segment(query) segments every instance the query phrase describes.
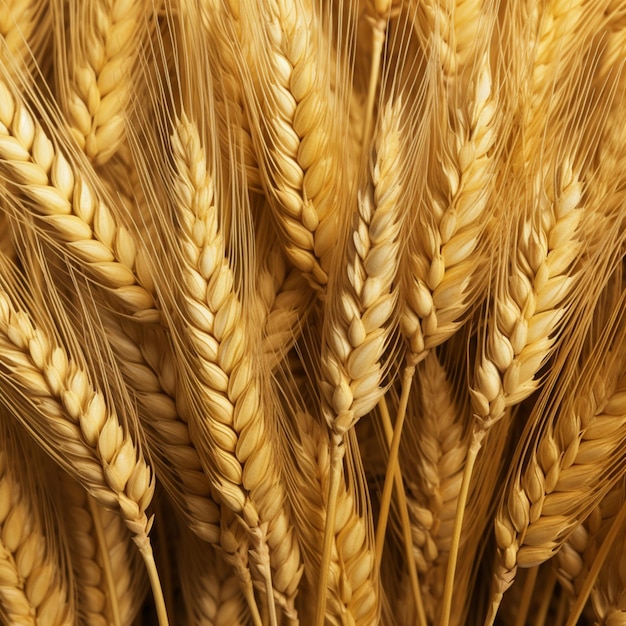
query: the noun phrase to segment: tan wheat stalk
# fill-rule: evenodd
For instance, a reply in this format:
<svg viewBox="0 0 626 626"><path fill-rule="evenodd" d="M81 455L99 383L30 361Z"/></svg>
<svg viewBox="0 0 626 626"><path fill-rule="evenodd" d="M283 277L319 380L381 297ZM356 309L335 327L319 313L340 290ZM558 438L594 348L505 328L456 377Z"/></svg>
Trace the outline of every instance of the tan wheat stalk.
<svg viewBox="0 0 626 626"><path fill-rule="evenodd" d="M125 136L125 128L134 88L133 75L146 26L144 22L152 5L145 0L70 0L70 3L56 2L57 20L55 26L59 51L55 64L60 100L71 134L91 161L98 165L105 163L117 151Z"/></svg>
<svg viewBox="0 0 626 626"><path fill-rule="evenodd" d="M524 463L511 476L495 520L499 557L495 575L496 595L491 612L495 610L502 594L511 582L517 567L531 567L547 560L557 551L570 533L575 529L577 520L587 516L621 475L614 470L623 460L623 447L626 440L625 364L623 353L623 329L618 326L624 301L623 297L616 308L617 319L611 320L606 333L583 365L581 373L571 384L576 393L554 402L546 411L545 423L532 439L532 444L522 459ZM535 410L540 410L544 407L540 402Z"/></svg>
<svg viewBox="0 0 626 626"><path fill-rule="evenodd" d="M398 267L399 240L402 218L400 199L402 189L393 174L401 158L402 98L397 98L386 105L376 133L368 178L361 189L348 234L345 262L338 263L340 270L329 294L329 304L325 322L322 355L321 383L323 415L331 433L331 464L327 507L328 513L318 594L317 624L322 625L327 572L332 542L336 500L340 480L344 438L347 432L376 405L382 396L383 356L392 328L397 292L393 284Z"/></svg>
<svg viewBox="0 0 626 626"><path fill-rule="evenodd" d="M139 261L135 240L129 230L117 223L115 215L105 203L89 177L77 166L71 162L63 152L49 137L24 104L22 96L16 96L4 80L0 78L0 167L10 175L30 201L29 208L35 210L39 218L52 229L60 246L81 263L95 279L108 289L125 311L132 313L137 320L154 321L160 319L151 294L152 278L147 267Z"/></svg>
<svg viewBox="0 0 626 626"><path fill-rule="evenodd" d="M5 392L12 398L11 405L21 421L33 432L48 452L104 506L118 509L132 533L147 568L158 609L160 624L168 623L148 535L151 523L146 514L154 489L152 472L126 424L120 420L104 394L91 383L88 373L57 341L52 333L45 328L35 328L28 313L15 307L5 290L0 292L0 381Z"/></svg>
<svg viewBox="0 0 626 626"><path fill-rule="evenodd" d="M46 461L30 441L25 441L26 433L18 431L13 417L4 407L0 407L0 535L0 602L9 623L46 626L74 624L76 618L71 577L68 572L66 537L64 527L59 526L46 489L51 483L45 480Z"/></svg>
<svg viewBox="0 0 626 626"><path fill-rule="evenodd" d="M64 514L69 533L69 544L74 574L78 591L78 600L82 616L90 625L103 626L110 624L118 626L132 622L139 611L147 590L145 571L136 551L132 546L131 535L118 513L99 506L75 480L64 472L59 481L63 492Z"/></svg>
<svg viewBox="0 0 626 626"><path fill-rule="evenodd" d="M192 534L186 533L181 536L180 547L180 571L182 590L190 626L212 626L223 625L242 626L249 622L246 605L239 586L238 577L218 552L208 545L199 541Z"/></svg>
<svg viewBox="0 0 626 626"><path fill-rule="evenodd" d="M178 345L182 359L192 365L193 373L188 374L200 384L197 390L189 390L192 403L199 402L203 410L191 409L192 435L202 455L202 460L222 503L238 515L250 531L251 551L257 570L268 586L270 610L274 610L270 582L274 583L276 598L289 618L296 619L294 601L301 571L299 549L292 530L283 487L280 478L280 465L262 392L261 382L253 364L251 336L242 306L234 290L234 276L227 260L213 195L213 182L209 176L202 144L196 126L182 114L172 134L177 199L174 207L179 225L179 250L184 289L181 294L178 312L185 321L186 332Z"/></svg>
<svg viewBox="0 0 626 626"><path fill-rule="evenodd" d="M369 81L363 119L363 126L360 135L363 156L367 157L367 148L370 144L374 109L382 56L389 21L397 16L401 8L401 3L393 0L370 0L366 3L364 18L371 27L372 45Z"/></svg>
<svg viewBox="0 0 626 626"><path fill-rule="evenodd" d="M310 278L314 286L323 290L327 282L338 217L345 209L346 190L341 186L343 169L339 155L341 150L335 132L337 115L341 115L341 96L330 94L330 58L321 41L322 19L313 3L279 0L253 10L264 29L241 33L243 38L252 35L259 52L252 69L257 100L250 98L249 107L253 135L268 199L289 260Z"/></svg>

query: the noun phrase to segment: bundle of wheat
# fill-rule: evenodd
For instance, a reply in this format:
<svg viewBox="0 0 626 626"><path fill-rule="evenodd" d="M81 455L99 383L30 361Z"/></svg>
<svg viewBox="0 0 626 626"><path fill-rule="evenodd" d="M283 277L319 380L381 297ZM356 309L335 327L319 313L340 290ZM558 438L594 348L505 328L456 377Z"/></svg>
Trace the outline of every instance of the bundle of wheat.
<svg viewBox="0 0 626 626"><path fill-rule="evenodd" d="M626 624L626 215L625 0L0 0L0 624L217 625L413 625L425 626Z"/></svg>

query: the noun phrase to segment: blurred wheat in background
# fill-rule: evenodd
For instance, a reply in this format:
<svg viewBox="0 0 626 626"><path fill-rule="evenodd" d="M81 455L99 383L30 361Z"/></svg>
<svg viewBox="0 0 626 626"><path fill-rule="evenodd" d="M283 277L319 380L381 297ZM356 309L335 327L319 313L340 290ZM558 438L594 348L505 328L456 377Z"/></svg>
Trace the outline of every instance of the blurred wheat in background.
<svg viewBox="0 0 626 626"><path fill-rule="evenodd" d="M253 625L626 626L626 0L0 0L0 623L32 626Z"/></svg>

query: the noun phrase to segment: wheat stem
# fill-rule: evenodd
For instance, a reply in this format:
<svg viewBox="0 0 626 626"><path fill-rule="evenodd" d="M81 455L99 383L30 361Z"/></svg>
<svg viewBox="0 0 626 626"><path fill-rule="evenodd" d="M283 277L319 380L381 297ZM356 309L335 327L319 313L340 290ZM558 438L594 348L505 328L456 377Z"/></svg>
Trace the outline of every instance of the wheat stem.
<svg viewBox="0 0 626 626"><path fill-rule="evenodd" d="M415 365L409 365L405 368L402 380L402 390L393 435L390 446L384 484L380 504L380 509L376 533L376 555L377 563L381 563L387 524L391 501L391 497L394 477L399 468L398 461L399 449L404 421L413 378L415 371Z"/></svg>
<svg viewBox="0 0 626 626"><path fill-rule="evenodd" d="M411 589L420 626L426 626L426 619L415 560L413 552L413 541L410 520L401 469L397 462L394 474L399 507L401 525L403 536L403 541L408 570ZM383 424L387 446L391 448L394 435L394 431L386 401L383 396L379 404L379 409ZM378 548L379 537L377 527L376 546L376 561L379 565L382 561L382 553L384 546L384 534Z"/></svg>
<svg viewBox="0 0 626 626"><path fill-rule="evenodd" d="M525 625L536 582L539 569L539 566L535 566L528 571L525 581L517 612L515 626L523 626Z"/></svg>
<svg viewBox="0 0 626 626"><path fill-rule="evenodd" d="M362 146L369 146L370 136L372 129L373 112L376 95L381 62L382 51L385 38L385 22L381 24L377 20L373 26L373 45L368 90L363 128L362 141Z"/></svg>
<svg viewBox="0 0 626 626"><path fill-rule="evenodd" d="M93 521L93 526L99 546L101 547L100 553L102 561L102 567L106 583L108 589L109 603L111 610L111 618L113 626L122 626L120 614L119 601L116 591L109 552L106 548L107 544L102 523L95 499L91 496L87 494L87 500Z"/></svg>
<svg viewBox="0 0 626 626"><path fill-rule="evenodd" d="M555 586L556 586L556 576L554 569L550 568L548 576L548 580L544 585L544 589L539 606L536 612L533 626L544 626L547 617Z"/></svg>
<svg viewBox="0 0 626 626"><path fill-rule="evenodd" d="M578 620L581 615L593 587L597 579L601 569L615 543L616 538L623 529L626 521L626 501L622 506L618 514L615 518L604 540L601 545L590 569L572 607L567 621L565 626L576 626Z"/></svg>
<svg viewBox="0 0 626 626"><path fill-rule="evenodd" d="M154 555L150 543L146 541L138 544L140 553L144 561L153 594L158 621L159 626L168 626L169 622L166 609L164 597L157 567L154 559Z"/></svg>
<svg viewBox="0 0 626 626"><path fill-rule="evenodd" d="M341 438L334 435L331 439L330 457L329 484L326 508L326 518L318 587L315 626L324 626L329 570L333 547L338 495L343 466L342 462L345 454L345 447Z"/></svg>

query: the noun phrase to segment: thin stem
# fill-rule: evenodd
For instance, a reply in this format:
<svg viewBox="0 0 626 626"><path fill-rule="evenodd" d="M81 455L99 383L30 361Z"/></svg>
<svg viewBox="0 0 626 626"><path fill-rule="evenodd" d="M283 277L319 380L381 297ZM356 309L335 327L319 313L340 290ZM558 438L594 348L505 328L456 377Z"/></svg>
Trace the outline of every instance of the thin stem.
<svg viewBox="0 0 626 626"><path fill-rule="evenodd" d="M274 597L274 590L272 580L269 550L267 543L267 539L266 526L264 525L253 530L251 533L252 538L255 543L255 549L252 553L256 561L257 569L264 579L266 596L266 604L268 613L266 623L269 621L270 626L277 626L278 622Z"/></svg>
<svg viewBox="0 0 626 626"><path fill-rule="evenodd" d="M329 487L326 508L325 530L319 580L315 624L319 626L324 626L326 606L326 601L329 571L333 545L338 492L342 473L342 462L345 452L345 448L342 441L333 436L331 440L331 448L330 452L331 460L330 466Z"/></svg>
<svg viewBox="0 0 626 626"><path fill-rule="evenodd" d="M564 623L568 602L567 594L561 592L557 608L556 617L555 616L554 626L562 626Z"/></svg>
<svg viewBox="0 0 626 626"><path fill-rule="evenodd" d="M415 366L407 366L404 371L402 381L402 388L397 417L394 428L392 441L390 446L383 490L381 498L379 515L376 533L376 554L377 564L381 562L386 531L390 507L393 482L398 462L399 449L404 421L406 416L406 410L411 389L411 385L415 370Z"/></svg>
<svg viewBox="0 0 626 626"><path fill-rule="evenodd" d="M162 589L151 545L149 541L148 537L135 538L146 567L153 595L159 626L169 626L169 622Z"/></svg>
<svg viewBox="0 0 626 626"><path fill-rule="evenodd" d="M413 550L413 543L411 527L401 470L398 463L395 468L394 477L402 530L405 555L409 572L409 577L417 614L419 626L427 626L426 618L422 600L418 575ZM386 400L384 396L379 403L379 408L387 445L390 449L393 439L393 428ZM380 559L378 562L380 568Z"/></svg>
<svg viewBox="0 0 626 626"><path fill-rule="evenodd" d="M528 571L526 577L519 605L515 623L515 626L523 626L525 625L536 582L539 569L539 566L535 566Z"/></svg>
<svg viewBox="0 0 626 626"><path fill-rule="evenodd" d="M469 449L464 469L463 478L456 511L450 548L448 565L447 567L439 626L449 626L449 623L452 601L455 575L465 510L472 475L477 456L482 444L482 440L484 436L484 431L480 431L474 433Z"/></svg>
<svg viewBox="0 0 626 626"><path fill-rule="evenodd" d="M88 504L93 520L94 529L98 543L106 585L109 591L108 595L110 600L112 626L121 626L121 619L118 599L115 586L109 551L107 547L99 511L95 501L90 495L87 495Z"/></svg>
<svg viewBox="0 0 626 626"><path fill-rule="evenodd" d="M362 142L364 153L367 153L373 120L373 111L377 88L381 62L382 51L385 38L385 27L381 25L378 19L373 25L373 43L368 92L366 103L365 117L363 131Z"/></svg>
<svg viewBox="0 0 626 626"><path fill-rule="evenodd" d="M556 575L554 569L550 568L549 570L548 579L543 587L543 594L536 614L535 621L533 626L544 626L546 620L556 584Z"/></svg>
<svg viewBox="0 0 626 626"><path fill-rule="evenodd" d="M623 525L626 520L626 501L612 523L608 532L600 547L582 587L571 610L566 626L575 626L587 602L588 598L600 572L601 568L605 561L619 534L623 529Z"/></svg>

